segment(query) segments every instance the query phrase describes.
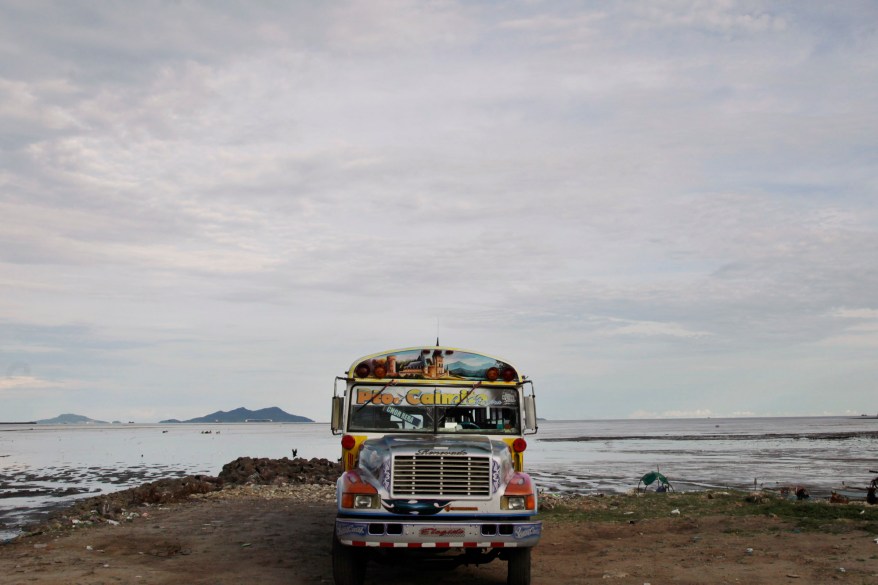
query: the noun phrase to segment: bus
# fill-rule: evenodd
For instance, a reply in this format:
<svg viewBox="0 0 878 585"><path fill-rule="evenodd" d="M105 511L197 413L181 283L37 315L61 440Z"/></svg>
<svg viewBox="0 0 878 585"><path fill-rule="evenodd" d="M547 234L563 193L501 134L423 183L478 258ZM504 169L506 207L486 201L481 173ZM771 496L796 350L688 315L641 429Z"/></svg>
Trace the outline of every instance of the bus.
<svg viewBox="0 0 878 585"><path fill-rule="evenodd" d="M332 552L335 585L362 585L369 562L430 562L450 566L506 560L509 585L529 585L531 578L531 550L540 540L542 523L533 519L538 511L538 487L524 470L525 436L538 432L534 384L506 360L477 352L436 345L383 351L356 359L344 375L336 378L333 392L331 425L333 433L341 436L342 474L337 483L337 507Z"/></svg>

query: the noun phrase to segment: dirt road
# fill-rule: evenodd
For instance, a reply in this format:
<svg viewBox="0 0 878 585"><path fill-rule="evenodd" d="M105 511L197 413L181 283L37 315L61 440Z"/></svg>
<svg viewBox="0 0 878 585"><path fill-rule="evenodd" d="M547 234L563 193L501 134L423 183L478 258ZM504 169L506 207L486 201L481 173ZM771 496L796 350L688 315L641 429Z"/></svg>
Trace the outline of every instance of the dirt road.
<svg viewBox="0 0 878 585"><path fill-rule="evenodd" d="M218 585L246 583L297 585L331 583L330 541L335 505L315 497L307 503L296 497L264 497L241 491L229 494L215 494L179 504L140 509L133 521L92 526L22 538L0 548L0 584L205 584ZM821 532L798 531L785 521L767 516L723 516L695 517L685 514L627 522L611 521L584 521L573 515L545 514L543 539L533 554L534 584L600 583L604 584L725 583L770 584L878 583L878 546L874 535L860 530ZM451 572L429 570L422 566L369 566L366 584L473 585L498 585L506 582L504 561L476 567L461 567Z"/></svg>

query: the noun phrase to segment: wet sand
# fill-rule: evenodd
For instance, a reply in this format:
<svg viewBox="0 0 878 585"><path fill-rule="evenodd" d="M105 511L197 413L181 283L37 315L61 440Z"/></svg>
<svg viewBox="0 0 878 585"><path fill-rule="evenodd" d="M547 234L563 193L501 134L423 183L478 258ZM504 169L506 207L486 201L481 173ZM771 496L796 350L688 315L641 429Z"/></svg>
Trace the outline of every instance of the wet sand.
<svg viewBox="0 0 878 585"><path fill-rule="evenodd" d="M878 439L878 431L846 431L848 432L792 433L721 433L707 434L653 435L638 435L634 434L620 435L595 435L571 437L540 438L540 442L595 442L618 441L653 440L660 439L664 441L712 441L720 440L737 441L773 441L786 439L803 440L846 440L855 438L870 439Z"/></svg>

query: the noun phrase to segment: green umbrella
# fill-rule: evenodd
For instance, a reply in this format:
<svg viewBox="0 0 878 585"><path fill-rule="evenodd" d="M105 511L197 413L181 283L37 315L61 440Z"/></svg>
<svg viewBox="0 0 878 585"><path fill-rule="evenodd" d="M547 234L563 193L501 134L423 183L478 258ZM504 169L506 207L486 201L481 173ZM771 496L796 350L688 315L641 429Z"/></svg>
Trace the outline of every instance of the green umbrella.
<svg viewBox="0 0 878 585"><path fill-rule="evenodd" d="M662 474L658 471L651 471L644 475L640 480L644 487L648 486L657 481L659 482L659 487L663 486L667 489L672 489L669 480Z"/></svg>

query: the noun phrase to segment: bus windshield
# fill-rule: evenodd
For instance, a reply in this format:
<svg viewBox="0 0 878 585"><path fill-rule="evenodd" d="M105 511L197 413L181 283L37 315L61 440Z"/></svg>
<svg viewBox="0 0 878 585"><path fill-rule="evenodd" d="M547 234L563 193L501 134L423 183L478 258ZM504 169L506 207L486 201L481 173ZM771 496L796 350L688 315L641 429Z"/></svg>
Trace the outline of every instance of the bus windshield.
<svg viewBox="0 0 878 585"><path fill-rule="evenodd" d="M477 385L458 387L404 386L370 386L354 386L348 427L350 431L486 434L520 434L519 401L517 388L484 388Z"/></svg>

